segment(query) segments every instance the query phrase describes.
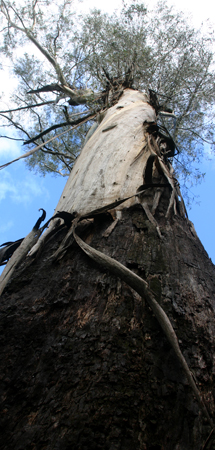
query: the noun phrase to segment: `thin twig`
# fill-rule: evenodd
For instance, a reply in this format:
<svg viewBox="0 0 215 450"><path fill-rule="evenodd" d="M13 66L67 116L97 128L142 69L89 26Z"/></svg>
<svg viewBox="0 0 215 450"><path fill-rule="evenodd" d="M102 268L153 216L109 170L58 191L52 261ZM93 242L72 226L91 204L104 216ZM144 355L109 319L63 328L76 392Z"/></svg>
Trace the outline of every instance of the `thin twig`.
<svg viewBox="0 0 215 450"><path fill-rule="evenodd" d="M213 428L210 433L204 444L202 448L202 450L205 450L214 432L215 428Z"/></svg>

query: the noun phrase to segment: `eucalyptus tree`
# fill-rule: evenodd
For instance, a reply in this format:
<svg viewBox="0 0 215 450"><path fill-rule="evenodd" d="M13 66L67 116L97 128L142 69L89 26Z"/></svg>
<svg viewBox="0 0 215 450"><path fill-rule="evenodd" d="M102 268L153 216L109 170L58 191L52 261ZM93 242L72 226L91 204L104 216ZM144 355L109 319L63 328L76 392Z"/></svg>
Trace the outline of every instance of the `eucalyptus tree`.
<svg viewBox="0 0 215 450"><path fill-rule="evenodd" d="M1 363L5 381L3 396L4 408L4 448L79 449L198 449L212 444L213 431L214 399L214 268L203 248L188 217L176 174L189 178L192 162L201 156L203 142L208 142L213 149L213 99L214 95L212 37L203 35L190 28L181 14L173 12L160 2L155 12L148 13L143 4L136 2L123 6L122 11L109 16L96 10L84 17L74 17L71 1L60 4L33 2L20 7L1 1L5 55L13 60L14 70L20 81L11 99L13 106L1 112L4 126L15 127L28 147L29 165L42 171L71 172L53 217L40 229L42 216L27 237L16 244L17 250L11 255L11 243L6 243L3 258L9 260L1 276L2 322L6 331ZM14 56L22 44L26 53L15 61ZM7 329L8 320L13 322L14 334Z"/></svg>

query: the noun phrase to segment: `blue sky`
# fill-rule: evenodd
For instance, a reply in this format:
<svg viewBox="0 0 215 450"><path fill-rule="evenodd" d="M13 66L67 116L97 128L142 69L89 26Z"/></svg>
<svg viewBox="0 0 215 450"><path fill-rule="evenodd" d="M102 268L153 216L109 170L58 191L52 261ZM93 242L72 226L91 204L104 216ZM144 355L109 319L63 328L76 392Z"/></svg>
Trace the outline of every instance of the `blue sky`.
<svg viewBox="0 0 215 450"><path fill-rule="evenodd" d="M51 217L59 199L66 181L64 177L48 175L45 178L28 171L23 160L11 165L0 171L0 244L18 239L27 235L37 220L40 214L37 209L44 208L47 212L47 218ZM194 223L197 233L205 248L214 263L215 263L214 222L215 219L213 194L215 182L215 160L203 162L201 168L202 172L206 172L205 180L198 186L191 189L192 193L198 196L196 199L200 204L193 203L192 209L188 211L190 220ZM211 0L206 0L202 3L197 4L189 0L180 0L180 2L169 0L169 3L174 3L178 9L186 8L186 11L192 11L194 18L194 23L198 25L201 20L206 20L208 13L212 18L212 8L215 8L211 3ZM12 141L4 140L0 145L0 165L22 154L19 146ZM82 5L101 7L100 0L86 1ZM120 1L116 0L114 2L108 1L109 11L118 5ZM11 88L4 78L1 86Z"/></svg>
<svg viewBox="0 0 215 450"><path fill-rule="evenodd" d="M23 237L32 229L34 224L41 213L37 209L44 208L47 212L48 217L52 216L56 205L59 199L66 181L66 179L48 175L45 177L35 174L27 169L23 161L19 161L8 168L2 170L0 174L0 203L1 211L0 234L0 243L10 240L14 240Z"/></svg>
<svg viewBox="0 0 215 450"><path fill-rule="evenodd" d="M214 228L215 222L214 199L213 197L215 189L215 160L209 161L205 160L205 161L201 166L201 170L206 173L204 181L200 184L190 189L197 196L196 200L192 205L191 210L188 210L188 214L189 218L193 223L195 227L197 234L209 256L215 265L215 249Z"/></svg>

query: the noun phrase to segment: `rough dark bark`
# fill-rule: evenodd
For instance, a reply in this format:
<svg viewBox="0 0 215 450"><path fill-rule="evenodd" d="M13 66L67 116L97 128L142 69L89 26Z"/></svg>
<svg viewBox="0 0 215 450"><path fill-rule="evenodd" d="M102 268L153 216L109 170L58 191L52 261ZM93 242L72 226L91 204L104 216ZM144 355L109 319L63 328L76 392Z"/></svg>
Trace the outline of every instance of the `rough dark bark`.
<svg viewBox="0 0 215 450"><path fill-rule="evenodd" d="M1 297L1 309L0 324L2 346L0 364L2 410L1 419L1 449L8 450L105 450L201 450L211 430L209 425L202 413L178 362L166 338L146 302L125 283L110 274L89 259L73 241L62 259L55 261L47 259L54 253L66 232L65 228L50 239L36 259L21 266ZM214 266L205 251L188 221L178 216L165 220L166 204L160 203L155 217L159 224L163 239L159 237L153 224L149 221L140 204L123 210L122 218L108 237L101 236L113 220L109 214L99 215L89 227L81 232L82 237L91 245L124 264L147 281L156 298L168 315L177 334L182 351L192 371L211 416L214 415L214 365L215 327L214 317L215 299ZM215 448L212 436L206 449Z"/></svg>

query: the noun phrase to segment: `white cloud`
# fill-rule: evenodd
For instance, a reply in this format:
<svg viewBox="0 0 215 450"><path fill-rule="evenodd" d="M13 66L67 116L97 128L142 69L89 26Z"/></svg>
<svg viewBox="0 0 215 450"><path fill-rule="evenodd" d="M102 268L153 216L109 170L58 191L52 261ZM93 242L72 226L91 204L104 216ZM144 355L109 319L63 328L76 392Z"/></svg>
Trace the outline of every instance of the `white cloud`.
<svg viewBox="0 0 215 450"><path fill-rule="evenodd" d="M4 233L6 232L14 226L14 222L10 220L11 221L9 221L6 223L2 225L0 225L0 233Z"/></svg>
<svg viewBox="0 0 215 450"><path fill-rule="evenodd" d="M21 169L20 173L16 173L16 176L14 176L8 171L4 169L1 173L0 186L0 202L6 198L10 201L17 203L26 205L31 203L33 199L37 198L42 196L47 198L49 194L47 190L44 185L43 179L25 171L25 172Z"/></svg>
<svg viewBox="0 0 215 450"><path fill-rule="evenodd" d="M187 15L191 14L191 21L195 27L199 27L204 20L204 22L208 19L214 22L215 4L209 0L204 0L204 2L196 2L196 0L167 0L167 4L170 6L174 6L178 11L183 11ZM79 7L82 11L87 12L91 9L96 8L106 12L111 13L116 9L121 8L123 5L122 0L111 0L102 3L101 0L84 0ZM155 7L158 1L156 0L147 0L144 2L148 8L150 10Z"/></svg>
<svg viewBox="0 0 215 450"><path fill-rule="evenodd" d="M1 164L5 163L5 161L9 162L9 161L18 157L22 154L21 153L20 143L11 139L4 138L0 138L0 164L3 163ZM6 133L2 132L2 129L0 135L6 135Z"/></svg>
<svg viewBox="0 0 215 450"><path fill-rule="evenodd" d="M11 197L14 202L19 203L24 203L26 204L32 201L33 198L36 197L47 195L46 190L43 185L42 178L39 183L37 178L34 177L36 176L32 174L28 174L24 180L21 180L17 183L15 191Z"/></svg>
<svg viewBox="0 0 215 450"><path fill-rule="evenodd" d="M91 10L95 8L106 12L111 13L116 9L123 7L122 0L117 0L105 2L102 3L101 0L86 0L78 6L80 8L82 12L89 12L89 10Z"/></svg>
<svg viewBox="0 0 215 450"><path fill-rule="evenodd" d="M193 0L168 0L168 4L170 5L174 5L177 10L182 11L187 15L191 12L191 20L194 26L200 26L202 22L206 22L209 18L210 22L214 22L215 4L209 0L204 0L204 2L197 2Z"/></svg>
<svg viewBox="0 0 215 450"><path fill-rule="evenodd" d="M9 193L9 195L13 194L14 190L14 183L12 183L12 180L9 173L7 171L3 171L1 175L0 186L0 201L4 200Z"/></svg>

